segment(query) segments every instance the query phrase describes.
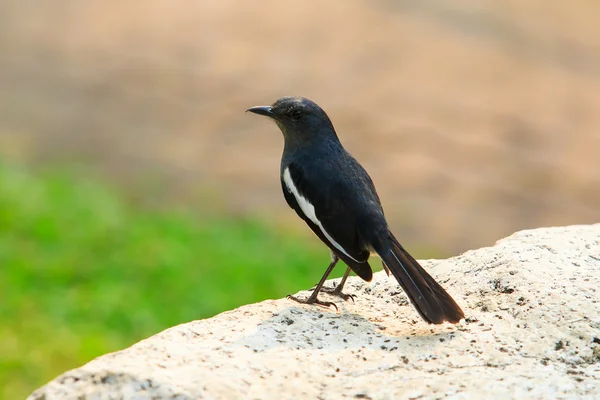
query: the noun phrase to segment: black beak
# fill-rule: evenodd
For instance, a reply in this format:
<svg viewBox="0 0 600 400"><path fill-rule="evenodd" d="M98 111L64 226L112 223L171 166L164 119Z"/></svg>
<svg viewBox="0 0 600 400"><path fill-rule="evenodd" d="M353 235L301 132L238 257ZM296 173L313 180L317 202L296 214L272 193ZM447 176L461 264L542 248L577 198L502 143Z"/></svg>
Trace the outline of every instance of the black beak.
<svg viewBox="0 0 600 400"><path fill-rule="evenodd" d="M266 116L273 117L272 107L270 106L256 106L250 108L245 111L249 112L247 111L257 114Z"/></svg>

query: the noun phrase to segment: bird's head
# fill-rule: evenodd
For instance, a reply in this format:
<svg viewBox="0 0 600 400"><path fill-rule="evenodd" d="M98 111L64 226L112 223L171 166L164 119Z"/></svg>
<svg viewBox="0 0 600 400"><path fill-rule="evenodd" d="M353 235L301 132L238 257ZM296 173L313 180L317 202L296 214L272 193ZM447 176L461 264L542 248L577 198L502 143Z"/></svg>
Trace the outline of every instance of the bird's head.
<svg viewBox="0 0 600 400"><path fill-rule="evenodd" d="M257 106L249 108L247 111L269 117L274 120L284 135L286 142L308 143L320 138L333 137L337 139L332 123L326 113L315 102L303 97L282 97L270 106Z"/></svg>

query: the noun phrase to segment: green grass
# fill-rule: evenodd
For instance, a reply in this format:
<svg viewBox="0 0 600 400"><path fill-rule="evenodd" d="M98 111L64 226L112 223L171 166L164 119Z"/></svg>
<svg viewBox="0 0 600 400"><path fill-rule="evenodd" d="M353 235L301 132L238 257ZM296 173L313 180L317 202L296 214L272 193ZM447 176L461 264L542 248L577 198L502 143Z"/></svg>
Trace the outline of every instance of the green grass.
<svg viewBox="0 0 600 400"><path fill-rule="evenodd" d="M105 184L60 173L36 173L0 163L0 398L9 399L23 398L34 389L68 369L74 368L104 353L120 349L175 324L206 317L234 307L268 298L277 298L315 284L328 262L328 253L319 243L274 226L248 219L201 215L192 211L152 210L134 203L121 192ZM207 208L198 203L197 209Z"/></svg>

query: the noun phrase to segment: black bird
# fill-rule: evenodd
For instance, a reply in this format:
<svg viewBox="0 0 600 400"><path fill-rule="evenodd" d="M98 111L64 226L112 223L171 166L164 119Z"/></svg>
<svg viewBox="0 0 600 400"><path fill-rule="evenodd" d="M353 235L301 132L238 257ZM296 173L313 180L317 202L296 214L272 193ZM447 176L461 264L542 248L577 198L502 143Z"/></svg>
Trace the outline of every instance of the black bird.
<svg viewBox="0 0 600 400"><path fill-rule="evenodd" d="M361 165L344 149L327 114L311 100L300 97L282 97L270 106L251 107L247 111L266 116L274 120L282 132L285 142L280 171L282 188L286 201L330 249L331 263L309 298L305 299L287 296L297 302L330 306L336 304L319 300L317 296L321 290L337 295L347 300L353 296L342 293L343 286L351 270L366 281L372 280L372 270L368 262L369 257L373 252L380 257L387 274L392 273L407 294L411 302L423 319L428 323L439 324L444 322L457 323L464 317L464 313L453 299L420 265L401 245L390 231L377 193L371 178ZM340 258L349 266L339 285L332 289L323 288L324 282Z"/></svg>

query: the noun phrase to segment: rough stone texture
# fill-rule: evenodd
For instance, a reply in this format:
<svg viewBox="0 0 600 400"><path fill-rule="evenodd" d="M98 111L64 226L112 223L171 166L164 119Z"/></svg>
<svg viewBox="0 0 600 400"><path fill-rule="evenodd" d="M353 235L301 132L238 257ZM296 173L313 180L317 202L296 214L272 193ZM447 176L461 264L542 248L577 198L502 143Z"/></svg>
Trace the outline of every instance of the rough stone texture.
<svg viewBox="0 0 600 400"><path fill-rule="evenodd" d="M305 398L309 399L362 398L384 399L403 398L600 398L600 224L521 231L500 241L493 247L470 251L452 259L423 261L425 267L446 286L466 312L467 319L457 325L429 326L421 321L393 280L378 272L370 284L355 278L349 281L348 292L358 294L356 302L338 302L339 310L299 305L285 299L265 301L220 314L213 318L179 325L140 342L125 350L103 356L77 369L67 372L32 394L29 399L105 399L126 398L147 399L245 398L254 399Z"/></svg>

